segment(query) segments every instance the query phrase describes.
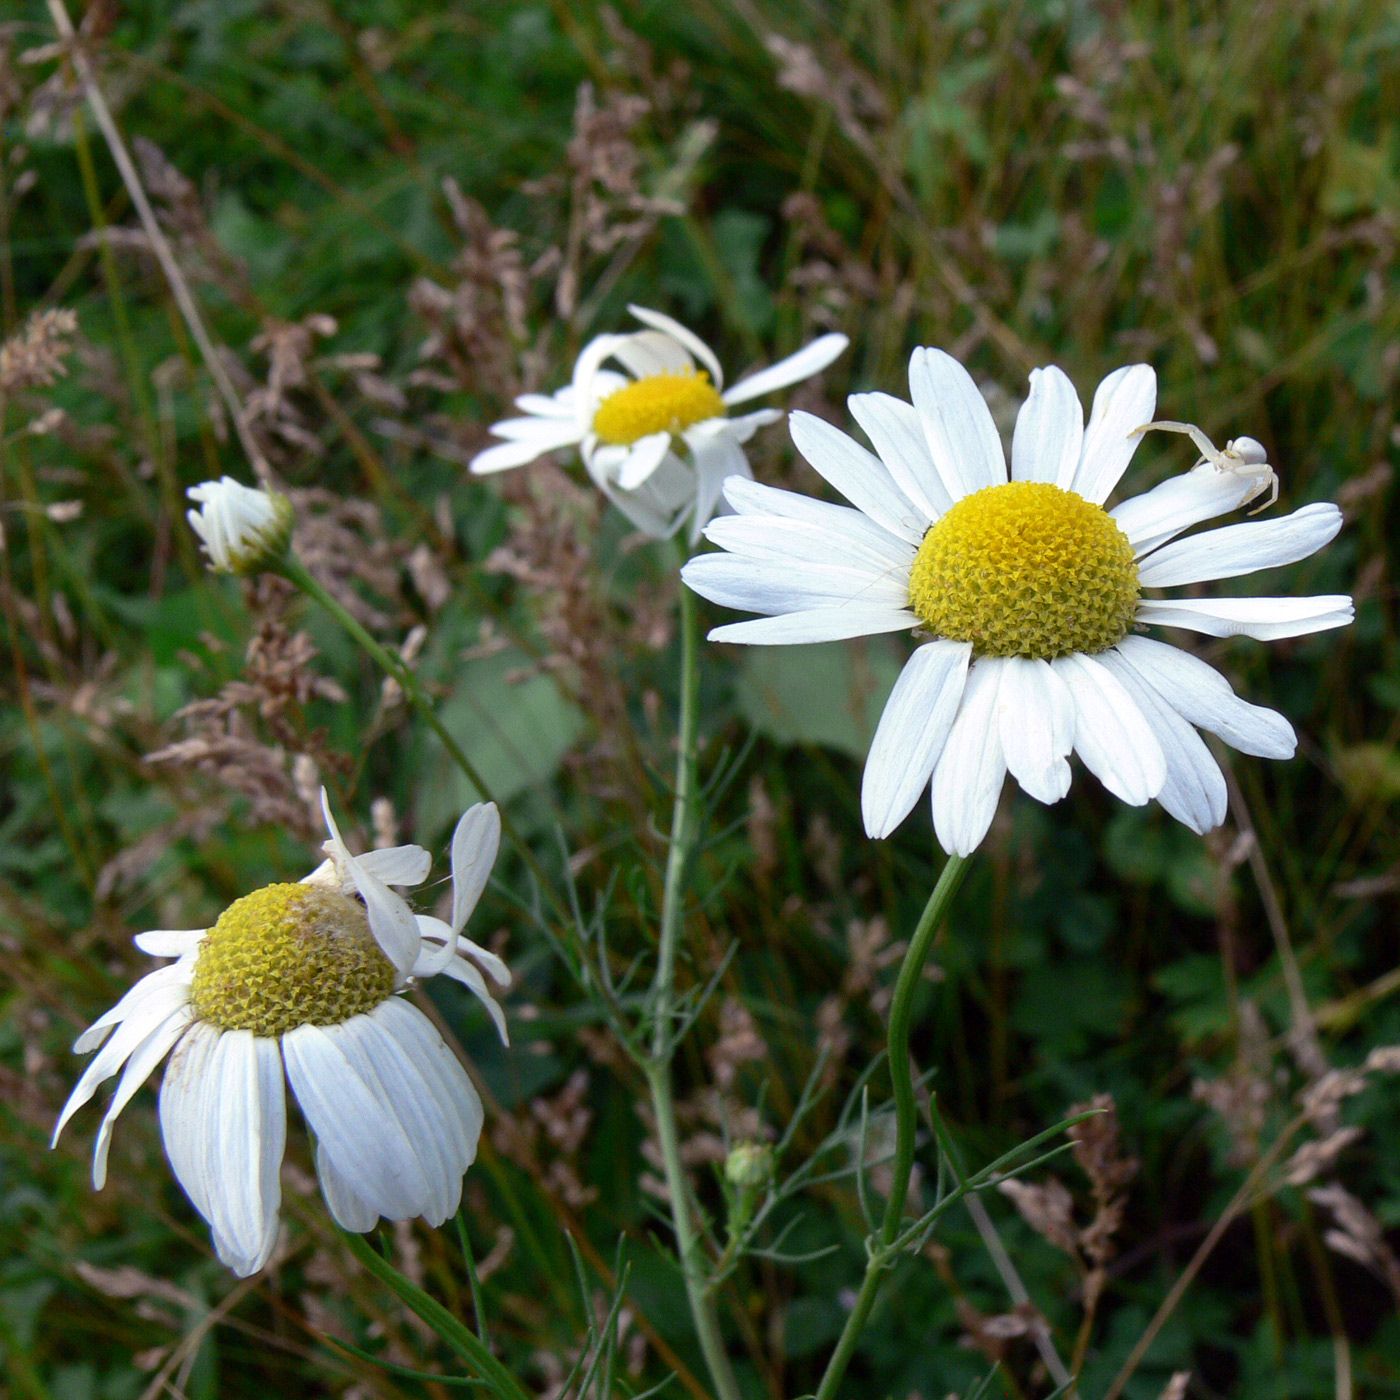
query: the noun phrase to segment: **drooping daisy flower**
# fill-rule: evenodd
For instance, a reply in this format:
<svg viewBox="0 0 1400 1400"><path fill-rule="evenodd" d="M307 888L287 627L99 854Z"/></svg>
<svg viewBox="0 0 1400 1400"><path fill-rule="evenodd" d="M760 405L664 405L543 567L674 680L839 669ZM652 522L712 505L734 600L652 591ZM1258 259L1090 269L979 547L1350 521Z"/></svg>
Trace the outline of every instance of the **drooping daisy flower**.
<svg viewBox="0 0 1400 1400"><path fill-rule="evenodd" d="M524 465L553 450L577 444L592 480L639 529L657 538L670 536L690 513L694 537L715 511L725 477L752 475L742 448L757 428L778 420L783 413L770 408L731 418L730 408L810 377L832 363L849 342L843 334L825 334L796 353L724 390L723 372L713 351L688 329L661 313L631 305L629 310L647 329L627 334L604 334L590 341L577 359L572 382L552 395L525 394L515 401L528 416L498 422L490 431L507 440L477 455L469 469L479 475ZM603 368L612 359L626 372Z"/></svg>
<svg viewBox="0 0 1400 1400"><path fill-rule="evenodd" d="M1296 736L1283 716L1238 699L1220 673L1185 651L1137 634L1148 623L1269 640L1343 626L1354 616L1349 596L1151 599L1143 591L1229 578L1305 558L1336 536L1342 517L1334 504L1311 504L1282 519L1242 523L1178 539L1191 526L1240 507L1273 482L1261 447L1249 439L1109 511L1105 507L1154 412L1156 375L1146 364L1117 369L1099 385L1087 427L1075 388L1057 367L1035 370L1014 431L1009 473L990 412L967 371L938 349L918 349L909 365L913 405L879 393L852 395L849 406L879 455L810 414L792 415L792 438L808 460L854 509L732 478L723 489L738 514L712 521L705 534L727 552L697 556L682 571L688 586L714 602L767 616L714 629L711 639L758 644L816 642L919 628L926 637L902 670L880 720L863 775L862 806L867 833L884 838L901 822L930 782L935 833L946 850L964 856L977 847L989 827L1008 770L1031 796L1051 804L1068 793L1072 750L1114 795L1136 806L1156 797L1172 815L1198 833L1220 824L1226 812L1226 783L1196 728L1208 730L1243 752L1279 759L1293 755Z"/></svg>
<svg viewBox="0 0 1400 1400"><path fill-rule="evenodd" d="M75 1042L78 1054L100 1048L65 1104L52 1140L105 1080L123 1071L95 1143L93 1182L102 1189L114 1120L161 1061L173 1049L158 1099L162 1134L172 1169L195 1207L210 1224L218 1257L240 1277L261 1269L276 1243L286 1119L283 1070L316 1138L316 1167L333 1218L348 1230L367 1231L382 1216L395 1221L422 1215L435 1227L459 1208L463 1175L475 1156L483 1115L480 1099L462 1067L427 1017L399 994L410 981L442 973L464 983L484 1002L505 1042L505 1019L482 974L508 986L511 976L499 957L459 936L495 863L501 825L494 804L476 805L461 818L452 840L453 922L415 915L390 885L419 885L431 867L429 852L413 845L349 854L322 793L328 860L298 884L274 884L234 902L208 930L146 932L134 940L145 953L177 960L146 975Z"/></svg>
<svg viewBox="0 0 1400 1400"><path fill-rule="evenodd" d="M218 481L208 481L188 489L187 496L201 506L186 513L190 524L200 539L212 570L243 575L254 574L278 562L285 555L291 541L294 508L283 494L247 487L226 475Z"/></svg>

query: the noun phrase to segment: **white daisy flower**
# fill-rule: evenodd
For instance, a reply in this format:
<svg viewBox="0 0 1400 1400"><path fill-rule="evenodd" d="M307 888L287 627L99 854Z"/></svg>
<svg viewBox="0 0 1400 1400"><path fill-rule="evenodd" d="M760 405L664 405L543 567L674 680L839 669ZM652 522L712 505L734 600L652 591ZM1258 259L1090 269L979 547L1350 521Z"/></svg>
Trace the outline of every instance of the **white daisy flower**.
<svg viewBox="0 0 1400 1400"><path fill-rule="evenodd" d="M415 915L390 885L419 885L430 872L429 852L413 844L352 856L341 839L323 792L327 860L299 884L277 883L235 901L209 930L147 932L134 941L147 954L177 959L147 975L76 1040L75 1052L99 1050L62 1109L52 1140L106 1079L123 1072L95 1142L93 1182L102 1188L116 1116L172 1049L158 1100L162 1134L173 1171L196 1209L210 1224L218 1257L240 1277L257 1272L271 1255L279 1227L280 1169L286 1130L284 1071L316 1140L316 1166L333 1217L346 1229L365 1232L382 1216L395 1221L422 1215L435 1227L458 1210L464 1173L474 1159L483 1119L481 1102L467 1075L428 1017L400 995L411 980L443 973L466 984L486 1005L505 1043L505 1019L482 974L507 987L511 975L499 957L459 936L484 887L497 852L501 824L494 804L476 805L462 817L452 839L453 922Z"/></svg>
<svg viewBox="0 0 1400 1400"><path fill-rule="evenodd" d="M186 512L190 524L200 539L212 570L243 575L254 574L280 561L290 546L294 515L291 503L283 494L246 487L227 475L216 482L211 481L189 488L186 494L202 508Z"/></svg>
<svg viewBox="0 0 1400 1400"><path fill-rule="evenodd" d="M929 784L937 838L947 851L965 856L978 846L991 823L1007 771L1035 799L1052 804L1068 792L1072 750L1113 794L1136 806L1154 798L1196 833L1218 826L1226 814L1226 782L1196 729L1207 729L1246 754L1290 758L1297 742L1286 718L1238 699L1220 673L1185 651L1137 634L1144 623L1186 628L1212 636L1292 637L1344 625L1354 616L1350 597L1147 598L1144 591L1223 579L1303 559L1334 538L1343 520L1336 505L1311 504L1282 519L1238 524L1177 539L1189 527L1242 506L1274 481L1261 447L1248 438L1141 495L1104 509L1155 411L1155 374L1146 364L1119 368L1099 385L1087 427L1075 388L1055 366L1034 371L1014 432L1009 473L993 418L967 371L941 350L917 349L909 365L913 405L879 393L852 395L849 406L879 455L814 416L792 414L792 438L814 468L855 506L855 510L733 478L723 488L737 514L712 521L705 534L725 550L691 559L682 574L691 588L713 602L767 616L716 628L711 639L758 644L818 642L919 628L927 638L905 664L879 722L863 774L862 807L867 833L884 838L901 822Z"/></svg>
<svg viewBox="0 0 1400 1400"><path fill-rule="evenodd" d="M629 311L648 328L628 334L601 334L584 347L576 363L572 382L552 395L525 394L515 401L528 416L498 422L490 431L507 440L475 456L469 469L480 475L528 464L550 450L577 445L593 481L637 528L656 538L668 537L691 513L693 538L715 512L726 476L752 476L742 447L759 427L779 420L781 410L765 409L730 418L731 407L808 378L828 366L849 344L844 334L825 334L793 355L724 389L723 371L711 348L669 316L633 305ZM626 372L603 368L610 359ZM687 459L678 454L678 442L686 449Z"/></svg>

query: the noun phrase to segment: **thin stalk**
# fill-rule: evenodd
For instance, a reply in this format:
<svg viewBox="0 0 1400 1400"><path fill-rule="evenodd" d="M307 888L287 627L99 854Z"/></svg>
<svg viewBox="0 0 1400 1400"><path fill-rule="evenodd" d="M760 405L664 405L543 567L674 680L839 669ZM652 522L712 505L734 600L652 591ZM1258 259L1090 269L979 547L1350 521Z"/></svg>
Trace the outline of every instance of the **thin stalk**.
<svg viewBox="0 0 1400 1400"><path fill-rule="evenodd" d="M1288 1144L1308 1120L1300 1114L1285 1127L1273 1144L1257 1162L1167 1294L1147 1328L1138 1339L1124 1364L1104 1394L1103 1400L1118 1400L1141 1362L1198 1272L1229 1226L1247 1206Z"/></svg>
<svg viewBox="0 0 1400 1400"><path fill-rule="evenodd" d="M682 584L680 596L681 667L680 714L674 800L669 847L664 878L657 966L652 988L652 1053L645 1070L658 1132L676 1242L693 1322L712 1382L721 1400L738 1400L740 1392L721 1334L713 1288L705 1270L701 1244L681 1160L671 1067L675 1051L671 1029L675 1000L675 973L678 945L682 931L685 878L697 831L698 621L696 597Z"/></svg>
<svg viewBox="0 0 1400 1400"><path fill-rule="evenodd" d="M249 428L243 406L205 328L196 303L167 239L160 227L124 141L104 97L86 53L74 29L63 0L46 0L49 13L82 85L96 121L139 216L144 231L210 374L229 414L235 432L260 482L270 480L270 469Z"/></svg>
<svg viewBox="0 0 1400 1400"><path fill-rule="evenodd" d="M440 719L412 670L374 638L352 613L321 584L295 555L290 555L276 566L278 571L304 593L329 611L380 668L398 684L409 701L435 732L449 754L484 801L494 801L485 780ZM543 891L558 906L559 899L539 862L504 810L499 810L501 828Z"/></svg>
<svg viewBox="0 0 1400 1400"><path fill-rule="evenodd" d="M899 1233L913 1163L917 1112L908 1048L914 996L928 955L948 907L961 884L969 864L969 858L950 856L929 898L912 937L900 971L891 1006L887 1038L889 1069L892 1081L896 1116L896 1143L891 1186L878 1236L869 1242L867 1267L861 1287L814 1399L832 1400L850 1361L877 1296L885 1272L897 1252L893 1247Z"/></svg>
<svg viewBox="0 0 1400 1400"><path fill-rule="evenodd" d="M653 1031L653 1057L657 1060L670 1059L665 1050L670 1041L670 1019L673 1007L676 956L683 922L684 882L696 828L698 702L698 624L696 596L682 584L680 592L680 629L682 645L678 747L674 798L668 855L664 878L657 966L652 988L656 1009Z"/></svg>

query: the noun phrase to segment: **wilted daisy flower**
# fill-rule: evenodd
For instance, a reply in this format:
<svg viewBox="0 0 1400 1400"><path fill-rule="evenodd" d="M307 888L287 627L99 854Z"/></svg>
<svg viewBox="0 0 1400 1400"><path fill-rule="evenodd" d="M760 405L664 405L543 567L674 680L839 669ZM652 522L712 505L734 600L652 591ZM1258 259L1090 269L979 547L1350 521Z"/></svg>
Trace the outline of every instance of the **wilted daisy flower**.
<svg viewBox="0 0 1400 1400"><path fill-rule="evenodd" d="M95 1143L93 1181L103 1187L114 1119L172 1048L158 1101L163 1138L172 1169L197 1210L210 1224L218 1257L240 1277L262 1268L276 1243L286 1119L283 1070L316 1139L316 1168L331 1215L346 1229L366 1232L380 1216L397 1221L422 1215L435 1227L458 1209L464 1172L474 1159L483 1118L480 1098L454 1055L425 1015L399 994L411 980L443 973L464 983L484 1002L505 1042L505 1016L487 988L482 969L501 987L511 980L501 959L459 935L487 880L499 843L499 817L494 804L476 805L462 817L452 839L453 922L415 915L390 885L419 885L430 871L430 854L414 844L350 855L322 793L328 859L302 882L274 884L235 901L208 930L146 932L134 940L145 953L177 959L144 977L75 1042L78 1054L100 1048L63 1108L53 1138L105 1080L123 1071Z"/></svg>
<svg viewBox="0 0 1400 1400"><path fill-rule="evenodd" d="M293 506L283 494L247 487L227 476L217 481L209 481L187 489L187 496L200 505L200 509L187 511L187 518L199 538L213 571L245 575L257 573L282 560L290 544L293 524Z"/></svg>
<svg viewBox="0 0 1400 1400"><path fill-rule="evenodd" d="M1155 409L1155 374L1146 364L1117 369L1098 388L1087 428L1074 386L1057 367L1035 370L1015 427L1009 474L992 416L967 371L939 350L918 349L909 365L912 405L880 393L851 396L850 408L879 455L806 413L791 416L793 441L855 510L732 478L724 490L737 515L712 521L705 534L728 552L696 557L682 571L692 589L719 604L768 615L712 630L711 639L760 644L819 642L918 627L928 638L905 664L882 715L863 774L862 805L867 833L885 837L902 821L930 780L935 831L945 850L964 856L977 847L990 825L1007 771L1040 802L1054 803L1068 792L1072 749L1113 794L1136 806L1154 798L1197 833L1218 826L1226 812L1225 780L1196 729L1209 730L1245 753L1291 757L1296 737L1283 716L1239 700L1221 675L1190 653L1136 633L1143 624L1171 625L1215 636L1290 637L1344 625L1354 616L1348 596L1149 599L1142 591L1223 579L1305 558L1335 537L1342 519L1334 504L1311 504L1282 519L1238 524L1178 539L1190 526L1240 507L1274 481L1261 447L1249 439L1109 511L1104 508Z"/></svg>
<svg viewBox="0 0 1400 1400"><path fill-rule="evenodd" d="M631 305L628 310L648 328L634 333L599 335L585 346L576 363L572 382L552 395L525 394L515 400L528 416L498 422L490 431L507 441L478 454L471 463L473 473L484 474L524 465L553 450L577 444L592 480L638 528L655 537L668 537L692 511L694 536L715 511L725 477L751 474L742 446L759 427L779 420L782 411L770 408L731 418L730 408L810 377L829 365L847 347L847 336L827 333L791 356L724 389L723 372L713 351L688 329L661 313ZM603 368L610 359L626 372Z"/></svg>

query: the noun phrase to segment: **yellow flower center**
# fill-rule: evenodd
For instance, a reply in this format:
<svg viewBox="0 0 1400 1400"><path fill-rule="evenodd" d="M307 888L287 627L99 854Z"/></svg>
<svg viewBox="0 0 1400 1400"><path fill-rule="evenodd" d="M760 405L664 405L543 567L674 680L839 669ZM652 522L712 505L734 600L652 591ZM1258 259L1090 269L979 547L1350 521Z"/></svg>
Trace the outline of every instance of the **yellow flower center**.
<svg viewBox="0 0 1400 1400"><path fill-rule="evenodd" d="M1013 482L982 489L960 500L927 531L912 565L909 584L910 606L927 628L939 636L972 643L977 654L1052 658L1076 652L1096 653L1112 646L1128 634L1139 598L1138 572L1131 543L1106 511L1075 493L1047 483Z"/></svg>
<svg viewBox="0 0 1400 1400"><path fill-rule="evenodd" d="M677 373L665 373L644 377L615 391L600 403L594 413L593 430L602 441L609 444L629 446L644 437L660 432L678 433L696 423L726 414L724 402L711 383L708 372L690 370Z"/></svg>
<svg viewBox="0 0 1400 1400"><path fill-rule="evenodd" d="M328 1025L341 1023L382 1003L394 990L395 970L373 939L364 906L339 893L315 885L277 883L235 901L200 942L191 988L191 1005L197 1017L224 1030L248 1030L261 1037L277 1037L301 1024Z"/></svg>

